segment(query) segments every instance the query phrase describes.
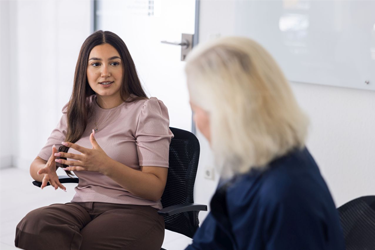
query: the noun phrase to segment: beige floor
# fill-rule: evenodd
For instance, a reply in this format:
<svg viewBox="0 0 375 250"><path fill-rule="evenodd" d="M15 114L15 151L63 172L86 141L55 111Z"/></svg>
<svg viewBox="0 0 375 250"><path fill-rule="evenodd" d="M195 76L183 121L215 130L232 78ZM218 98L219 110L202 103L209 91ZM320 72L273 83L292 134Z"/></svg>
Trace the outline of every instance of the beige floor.
<svg viewBox="0 0 375 250"><path fill-rule="evenodd" d="M45 188L43 191L35 187L31 184L32 180L29 175L28 171L14 168L0 169L0 250L12 250L17 249L14 245L14 234L16 226L23 216L33 209L54 203L63 203L69 201L74 194L74 185L70 184L66 185L67 189L67 193L61 190L54 190L51 188ZM181 235L166 231L166 236L164 241L163 248L170 250L180 250L185 248L191 241L189 238Z"/></svg>

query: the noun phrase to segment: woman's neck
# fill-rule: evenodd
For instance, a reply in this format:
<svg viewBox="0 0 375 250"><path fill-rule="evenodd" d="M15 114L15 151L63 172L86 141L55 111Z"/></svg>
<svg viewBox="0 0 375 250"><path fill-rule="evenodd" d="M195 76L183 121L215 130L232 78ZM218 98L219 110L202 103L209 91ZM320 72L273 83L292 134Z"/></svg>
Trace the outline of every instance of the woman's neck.
<svg viewBox="0 0 375 250"><path fill-rule="evenodd" d="M97 96L97 103L101 108L106 109L110 109L118 106L124 102L120 96L117 98L111 97L107 97Z"/></svg>

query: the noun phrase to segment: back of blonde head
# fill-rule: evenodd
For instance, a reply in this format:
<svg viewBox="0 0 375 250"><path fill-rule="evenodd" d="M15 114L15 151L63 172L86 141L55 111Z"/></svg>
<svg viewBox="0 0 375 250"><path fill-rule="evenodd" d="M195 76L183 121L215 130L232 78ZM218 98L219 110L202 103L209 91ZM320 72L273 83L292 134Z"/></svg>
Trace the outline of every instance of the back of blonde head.
<svg viewBox="0 0 375 250"><path fill-rule="evenodd" d="M225 37L204 45L198 46L188 57L185 70L187 77L191 101L208 112L210 117L211 145L218 166L221 170L223 176L229 177L234 174L247 172L253 167L264 167L274 159L283 155L294 149L304 147L308 124L308 120L299 107L293 95L288 82L276 62L264 48L251 39L240 37Z"/></svg>

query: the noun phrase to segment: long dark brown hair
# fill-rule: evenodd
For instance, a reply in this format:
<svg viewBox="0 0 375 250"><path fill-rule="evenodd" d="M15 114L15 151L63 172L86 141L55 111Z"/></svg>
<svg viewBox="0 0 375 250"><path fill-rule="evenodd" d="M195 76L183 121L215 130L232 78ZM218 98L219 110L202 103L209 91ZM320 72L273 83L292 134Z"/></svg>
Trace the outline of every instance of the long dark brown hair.
<svg viewBox="0 0 375 250"><path fill-rule="evenodd" d="M92 49L96 46L103 44L109 44L115 48L120 55L121 58L124 75L120 90L120 95L124 103L131 94L136 97L127 101L130 102L140 99L148 98L147 97L142 87L132 58L123 40L117 35L109 31L105 31L99 30L89 36L84 42L81 48L77 62L75 71L73 91L68 105L67 118L68 124L66 141L74 143L80 139L86 128L91 109L90 104L88 101L89 97L95 93L90 86L87 79L87 71L89 56Z"/></svg>

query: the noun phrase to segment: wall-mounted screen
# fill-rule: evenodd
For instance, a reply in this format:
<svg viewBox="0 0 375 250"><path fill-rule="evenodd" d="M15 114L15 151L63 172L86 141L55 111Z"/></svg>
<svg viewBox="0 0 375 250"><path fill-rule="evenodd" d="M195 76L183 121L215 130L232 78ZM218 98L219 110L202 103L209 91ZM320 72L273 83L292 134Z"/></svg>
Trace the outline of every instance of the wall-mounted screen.
<svg viewBox="0 0 375 250"><path fill-rule="evenodd" d="M235 34L245 35L254 39L262 44L276 59L290 81L338 86L371 90L375 90L375 1L363 0L304 0L274 0L270 1L248 0L246 1L236 1L236 9Z"/></svg>

